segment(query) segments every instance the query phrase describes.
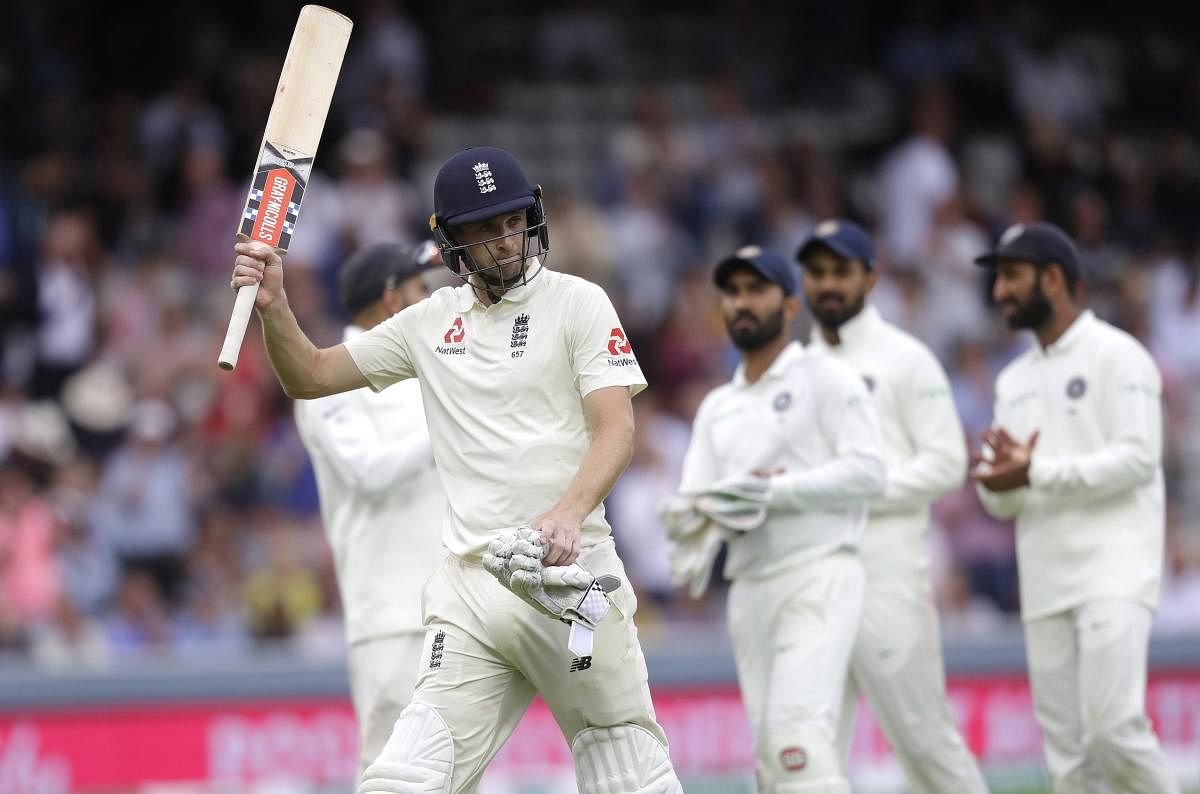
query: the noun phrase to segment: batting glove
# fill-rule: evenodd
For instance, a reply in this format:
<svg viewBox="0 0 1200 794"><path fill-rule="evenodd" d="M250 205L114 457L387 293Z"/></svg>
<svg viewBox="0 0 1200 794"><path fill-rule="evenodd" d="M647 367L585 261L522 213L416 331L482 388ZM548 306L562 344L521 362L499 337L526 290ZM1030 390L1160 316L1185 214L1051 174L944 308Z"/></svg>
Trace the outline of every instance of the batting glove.
<svg viewBox="0 0 1200 794"><path fill-rule="evenodd" d="M607 614L612 605L607 594L621 587L621 579L611 575L595 576L578 562L565 566L544 566L541 561L545 553L539 533L527 527L518 527L491 542L483 564L507 589L542 613L571 625L568 647L577 656L592 655L594 629Z"/></svg>

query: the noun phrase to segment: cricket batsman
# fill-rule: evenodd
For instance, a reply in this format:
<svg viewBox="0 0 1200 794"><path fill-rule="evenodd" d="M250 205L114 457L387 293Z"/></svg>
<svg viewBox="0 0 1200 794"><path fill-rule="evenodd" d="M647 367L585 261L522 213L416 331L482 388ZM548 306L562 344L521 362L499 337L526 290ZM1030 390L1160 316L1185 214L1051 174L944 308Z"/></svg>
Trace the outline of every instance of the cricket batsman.
<svg viewBox="0 0 1200 794"><path fill-rule="evenodd" d="M930 503L962 486L967 472L966 442L945 371L930 350L919 341L883 319L866 298L877 282L873 244L865 229L847 220L829 220L816 225L813 235L798 248L806 301L816 322L809 349L834 356L850 365L864 382L879 413L887 472L886 490L872 501L860 551L866 576L866 593L862 619L852 653L839 737L843 762L848 758L858 694L864 693L899 761L912 791L918 794L987 794L981 772L958 731L946 696L937 614L931 586L928 541Z"/></svg>
<svg viewBox="0 0 1200 794"><path fill-rule="evenodd" d="M401 711L412 700L424 635L420 612L420 593L425 580L445 556L439 533L430 529L440 526L447 502L434 464L419 386L412 379L379 393L361 389L295 403L295 417L300 436L312 460L318 487L323 523L333 554L345 621L351 694L360 734L360 773L382 750ZM348 341L429 295L422 277L425 271L439 264L432 241L413 248L392 244L374 244L360 249L343 264L338 275L338 300L350 321L342 337Z"/></svg>
<svg viewBox="0 0 1200 794"><path fill-rule="evenodd" d="M1105 789L1142 794L1177 794L1179 790L1145 712L1148 641L1160 591L1165 534L1161 376L1150 354L1135 338L1101 320L1080 304L1079 289L1083 275L1072 240L1052 223L1029 223L1010 226L994 249L975 261L996 271L993 297L1011 328L1032 330L1036 343L1001 371L995 384L994 426L984 433L982 453L972 474L987 511L1000 518L1016 518L1019 583L1031 688L1055 794L1088 794Z"/></svg>
<svg viewBox="0 0 1200 794"><path fill-rule="evenodd" d="M666 737L655 719L644 660L633 621L636 602L613 544L602 501L630 460L634 428L631 398L646 384L612 304L599 286L546 268L549 237L541 190L530 183L512 154L494 147L466 148L445 162L435 180L431 227L444 264L465 283L437 292L336 347L318 349L304 336L288 306L279 258L265 245L238 244L232 286L260 284L256 305L273 368L287 395L306 400L367 386L376 391L418 377L434 456L449 503L441 531L449 555L428 581L423 594L424 646L414 700L401 714L385 747L362 776L359 793L471 792L536 695L541 694L571 747L581 794L677 794L682 791L668 757Z"/></svg>
<svg viewBox="0 0 1200 794"><path fill-rule="evenodd" d="M765 794L850 794L835 743L848 661L860 619L865 581L858 551L869 500L884 491L885 470L876 411L862 381L849 366L828 355L808 352L787 333L800 307L796 267L775 252L749 245L719 263L714 272L726 328L742 360L732 380L708 394L697 411L678 496L662 512L675 545L672 562L677 583L690 583L693 595L704 591L719 541L729 544L725 574L733 580L726 611L741 691L754 734L759 790Z"/></svg>

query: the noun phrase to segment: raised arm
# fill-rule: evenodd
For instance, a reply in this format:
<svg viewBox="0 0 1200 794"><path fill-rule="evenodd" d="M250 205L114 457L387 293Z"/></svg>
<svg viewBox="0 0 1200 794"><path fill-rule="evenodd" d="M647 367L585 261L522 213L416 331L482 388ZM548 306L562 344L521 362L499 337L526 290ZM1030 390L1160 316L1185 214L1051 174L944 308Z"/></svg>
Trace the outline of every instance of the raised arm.
<svg viewBox="0 0 1200 794"><path fill-rule="evenodd" d="M256 283L260 286L254 303L262 325L265 345L273 368L285 394L296 399L312 399L367 386L368 382L343 345L322 349L317 348L302 331L288 303L284 289L281 258L267 245L260 243L239 243L235 246L236 256L231 286L235 289Z"/></svg>

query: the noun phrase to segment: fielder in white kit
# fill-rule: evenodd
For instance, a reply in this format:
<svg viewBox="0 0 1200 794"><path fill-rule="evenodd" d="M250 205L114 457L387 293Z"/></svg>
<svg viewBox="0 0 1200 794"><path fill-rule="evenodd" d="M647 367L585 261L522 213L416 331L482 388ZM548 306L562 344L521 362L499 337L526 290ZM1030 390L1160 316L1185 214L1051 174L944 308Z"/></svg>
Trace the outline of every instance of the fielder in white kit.
<svg viewBox="0 0 1200 794"><path fill-rule="evenodd" d="M1148 641L1160 589L1165 533L1161 376L1151 356L1135 338L1097 318L1078 303L1078 284L1083 276L1071 238L1050 223L1029 223L1008 228L995 249L975 261L997 271L993 294L1010 327L1033 330L1037 342L1002 371L995 382L994 427L985 433L983 453L973 474L986 509L999 518L1016 518L1020 590L1030 681L1055 794L1089 794L1104 789L1141 794L1175 794L1178 790L1145 712Z"/></svg>
<svg viewBox="0 0 1200 794"><path fill-rule="evenodd" d="M233 286L261 283L256 303L273 368L288 395L315 397L369 385L375 391L418 376L436 463L449 500L443 539L450 554L426 585L422 602L426 635L416 692L383 750L362 776L359 792L454 793L474 791L483 771L538 693L543 697L571 747L582 794L678 794L682 791L669 761L665 737L654 716L644 659L632 619L637 605L614 547L601 502L631 458L633 430L632 396L646 384L611 302L597 285L545 268L548 233L541 196L509 153L492 146L462 150L443 165L435 180L432 228L444 262L465 284L444 289L338 346L318 351L304 335L287 305L278 256L261 245L238 244Z"/></svg>
<svg viewBox="0 0 1200 794"><path fill-rule="evenodd" d="M937 612L931 586L928 541L929 503L963 485L967 471L966 442L945 371L930 350L915 338L886 321L865 299L877 282L872 241L864 229L844 219L819 223L798 250L806 301L816 322L808 349L829 354L851 366L865 382L879 414L887 469L887 490L872 501L860 551L866 577L866 598L850 665L838 741L844 762L848 757L858 693L865 695L898 759L914 794L985 794L987 790L979 768L960 735L946 697Z"/></svg>
<svg viewBox="0 0 1200 794"><path fill-rule="evenodd" d="M797 268L779 255L750 245L718 264L714 274L727 330L743 359L732 381L712 391L698 408L677 502L692 500L699 521L680 505L664 517L675 541L685 548L693 543L711 552L711 538L728 540L726 575L732 579L727 616L743 698L754 731L759 789L766 794L848 794L849 788L836 752L835 740L849 655L860 617L863 595L863 573L858 553L868 500L884 490L885 472L876 413L862 380L846 365L827 355L809 353L789 337L789 324L799 311ZM678 578L702 585L708 579L711 554L682 564L678 552L673 560Z"/></svg>
<svg viewBox="0 0 1200 794"><path fill-rule="evenodd" d="M317 482L323 523L333 554L346 631L350 688L360 735L360 772L380 753L400 713L413 696L424 635L419 598L426 578L445 557L439 533L446 501L434 464L418 383L414 379L380 393L360 389L313 400L296 400L295 417L299 434L311 457ZM439 266L432 242L414 248L393 244L375 244L360 249L343 264L338 275L338 300L351 321L342 334L347 341L429 295L421 275L432 266Z"/></svg>

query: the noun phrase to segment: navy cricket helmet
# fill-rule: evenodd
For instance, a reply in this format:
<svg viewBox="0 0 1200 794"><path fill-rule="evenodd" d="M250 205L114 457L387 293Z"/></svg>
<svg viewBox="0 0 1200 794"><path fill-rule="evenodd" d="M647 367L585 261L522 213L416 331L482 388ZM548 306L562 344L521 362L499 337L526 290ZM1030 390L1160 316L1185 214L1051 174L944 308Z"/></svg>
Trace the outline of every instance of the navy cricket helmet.
<svg viewBox="0 0 1200 794"><path fill-rule="evenodd" d="M430 229L441 252L443 263L454 273L465 280L474 274L479 275L486 285L506 288L527 282L526 269L529 259L549 253L548 229L540 186L531 185L515 158L505 150L489 146L465 148L446 161L437 174L434 186L434 212L430 219ZM523 232L520 276L505 280L501 265L488 245L512 234L502 234L468 246L456 238L455 227L511 213L523 209L526 213L526 228ZM477 261L468 249L481 244L489 261ZM537 246L529 245L536 239Z"/></svg>

